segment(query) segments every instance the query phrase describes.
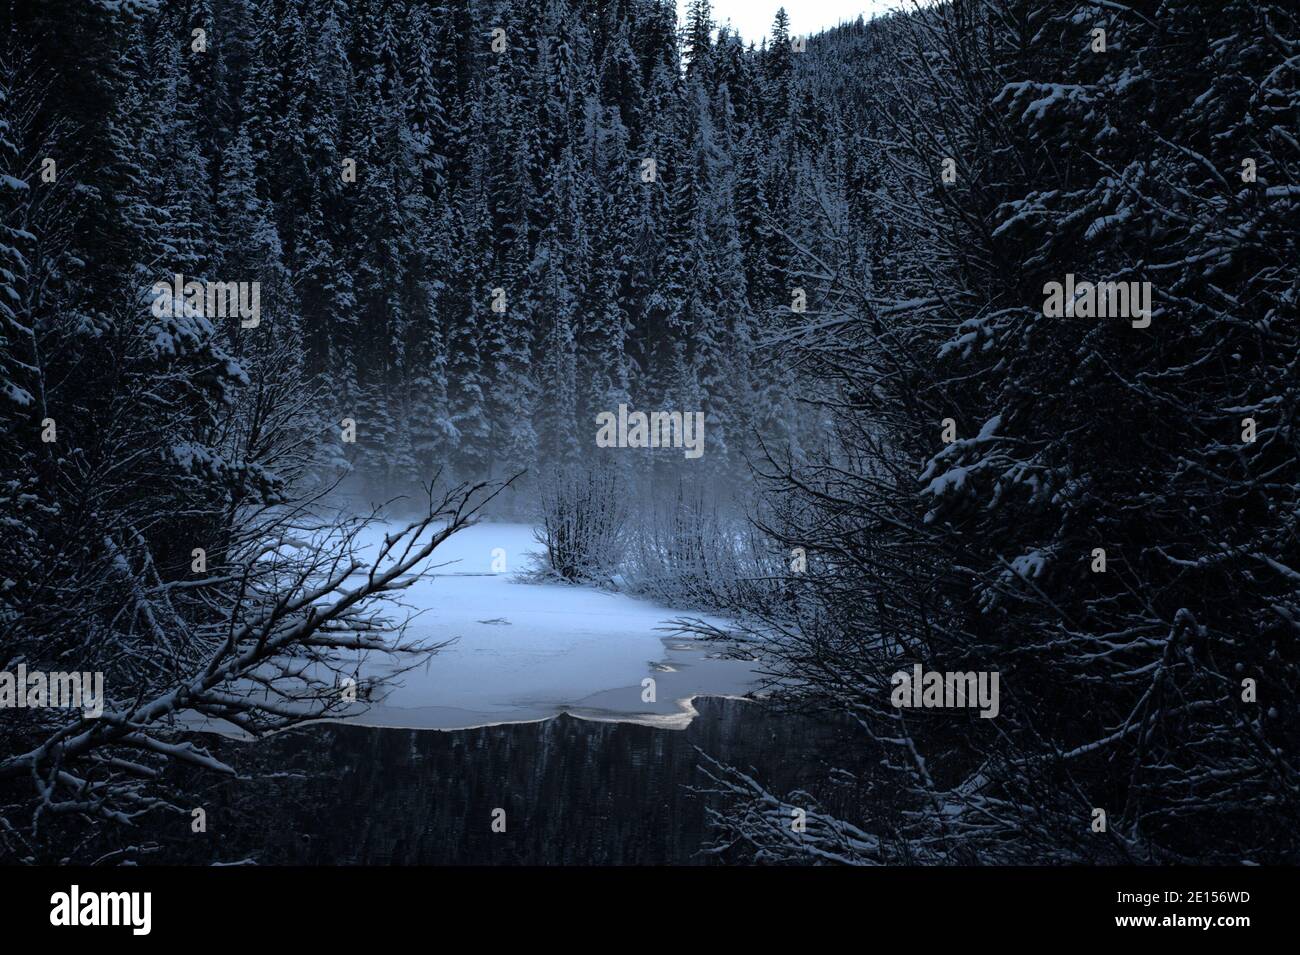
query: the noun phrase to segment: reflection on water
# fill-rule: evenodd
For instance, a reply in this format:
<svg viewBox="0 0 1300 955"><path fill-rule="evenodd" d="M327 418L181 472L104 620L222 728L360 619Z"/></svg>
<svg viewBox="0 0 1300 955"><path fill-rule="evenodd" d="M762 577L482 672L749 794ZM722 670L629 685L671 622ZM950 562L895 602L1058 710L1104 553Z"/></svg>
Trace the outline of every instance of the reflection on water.
<svg viewBox="0 0 1300 955"><path fill-rule="evenodd" d="M699 716L683 731L641 725L586 721L563 715L547 721L444 732L321 724L253 744L220 740L217 749L253 779L223 782L203 797L209 825L205 836L188 833L188 819L177 823L177 839L163 838L166 850L152 862L229 862L247 859L266 864L702 864L707 798L688 791L702 782L699 752L754 771L777 789L790 790L818 779L827 767L804 761L803 754L833 751L810 721L770 711L758 704L728 699L698 699ZM506 810L506 833L491 831L493 809Z"/></svg>

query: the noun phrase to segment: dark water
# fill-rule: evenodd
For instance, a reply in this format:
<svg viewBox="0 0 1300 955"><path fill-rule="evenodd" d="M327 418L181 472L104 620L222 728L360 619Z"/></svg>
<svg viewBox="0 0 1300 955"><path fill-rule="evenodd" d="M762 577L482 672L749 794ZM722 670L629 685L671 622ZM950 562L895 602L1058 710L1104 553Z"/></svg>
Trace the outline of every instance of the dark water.
<svg viewBox="0 0 1300 955"><path fill-rule="evenodd" d="M714 859L700 853L707 840L706 809L716 799L690 791L707 780L698 770L701 752L754 772L779 792L814 783L825 769L805 754L834 752L817 725L740 700L697 699L699 715L685 731L628 724L588 722L565 715L543 722L454 731L380 729L338 725L315 726L256 743L219 742L218 751L252 778L221 783L200 797L209 823L207 833L191 834L188 819L176 821L176 833L156 833L166 850L148 861L205 863L250 860L265 864L704 864ZM506 832L492 832L492 813L498 807L506 810Z"/></svg>

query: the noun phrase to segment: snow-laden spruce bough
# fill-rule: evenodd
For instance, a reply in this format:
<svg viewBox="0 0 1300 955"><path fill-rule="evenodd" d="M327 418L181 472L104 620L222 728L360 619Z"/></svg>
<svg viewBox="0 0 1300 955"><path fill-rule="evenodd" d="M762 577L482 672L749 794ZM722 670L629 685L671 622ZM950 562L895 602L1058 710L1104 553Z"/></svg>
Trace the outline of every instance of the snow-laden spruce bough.
<svg viewBox="0 0 1300 955"><path fill-rule="evenodd" d="M620 403L617 415L608 411L597 413L596 422L599 427L596 436L597 447L659 448L664 447L684 448L687 460L702 457L704 434L704 412L654 411L649 414L639 411L628 412L627 405Z"/></svg>

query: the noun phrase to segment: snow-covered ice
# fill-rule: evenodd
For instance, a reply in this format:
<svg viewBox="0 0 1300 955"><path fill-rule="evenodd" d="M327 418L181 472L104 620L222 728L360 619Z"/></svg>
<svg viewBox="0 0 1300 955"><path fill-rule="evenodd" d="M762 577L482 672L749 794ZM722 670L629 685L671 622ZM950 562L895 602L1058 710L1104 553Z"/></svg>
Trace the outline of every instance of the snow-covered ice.
<svg viewBox="0 0 1300 955"><path fill-rule="evenodd" d="M740 696L748 690L756 677L749 662L722 658L717 647L670 634L669 621L683 613L626 595L567 585L523 583L515 577L530 566L530 554L541 551L528 524L481 523L457 533L437 549L429 562L435 576L415 582L401 597L409 609L423 611L408 627L407 638L456 641L413 670L400 675L383 700L348 719L366 725L448 729L545 719L562 712L589 719L632 721L682 729L696 715L690 701L697 695ZM375 525L366 532L367 549L375 547L395 526ZM654 678L656 702L643 702L643 679ZM360 672L365 676L381 674L387 665L377 658ZM506 571L493 572L494 550L504 551Z"/></svg>

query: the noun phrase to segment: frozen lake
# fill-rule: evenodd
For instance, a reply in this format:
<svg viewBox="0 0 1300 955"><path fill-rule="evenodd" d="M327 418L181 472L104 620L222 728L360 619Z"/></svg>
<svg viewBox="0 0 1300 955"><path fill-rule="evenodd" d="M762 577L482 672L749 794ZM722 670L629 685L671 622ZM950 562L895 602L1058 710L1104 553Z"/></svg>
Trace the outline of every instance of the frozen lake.
<svg viewBox="0 0 1300 955"><path fill-rule="evenodd" d="M586 719L628 721L681 730L696 716L691 701L698 696L743 696L756 679L749 662L722 658L717 647L669 635L669 622L684 613L625 595L569 585L523 583L514 578L530 566L530 555L541 550L530 525L484 522L461 531L440 546L428 562L435 575L414 583L401 598L410 609L421 611L408 628L408 637L456 641L413 670L400 675L384 699L348 720L366 726L451 729L546 719L563 712ZM394 526L377 524L366 531L367 548L375 548ZM362 669L362 675L384 674L388 665L377 659ZM654 702L646 702L645 679L654 679Z"/></svg>

